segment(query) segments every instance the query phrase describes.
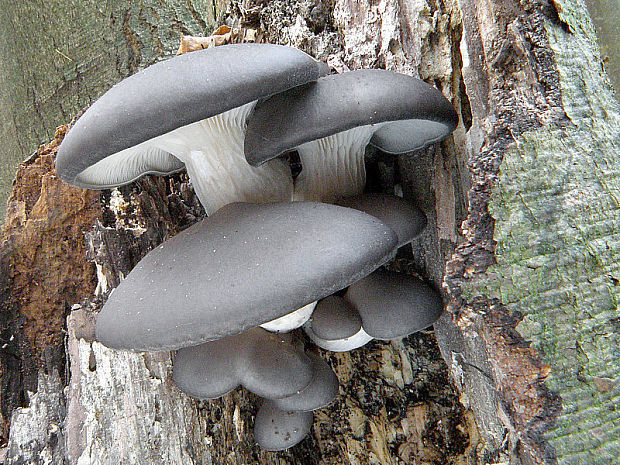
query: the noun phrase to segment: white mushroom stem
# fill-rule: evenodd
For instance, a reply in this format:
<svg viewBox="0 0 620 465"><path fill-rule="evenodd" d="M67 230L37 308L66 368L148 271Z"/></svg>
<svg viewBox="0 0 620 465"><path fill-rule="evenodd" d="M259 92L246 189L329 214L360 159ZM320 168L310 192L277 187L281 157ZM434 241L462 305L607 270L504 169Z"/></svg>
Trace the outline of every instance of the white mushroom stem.
<svg viewBox="0 0 620 465"><path fill-rule="evenodd" d="M331 202L342 196L351 196L361 194L365 188L366 176L364 161L365 148L368 144L374 132L379 128L377 124L358 127L300 145L297 149L301 160L302 170L295 182L295 188L293 197L294 201L314 201Z"/></svg>
<svg viewBox="0 0 620 465"><path fill-rule="evenodd" d="M259 167L253 167L246 162L243 150L243 143L246 127L246 121L256 102L253 102L220 114L177 129L149 141L150 145L170 153L184 163L197 195L209 215L228 203L239 202L259 203L291 200L293 185L290 169L287 163L280 159L272 160Z"/></svg>
<svg viewBox="0 0 620 465"><path fill-rule="evenodd" d="M308 322L302 327L310 339L318 346L326 350L337 352L346 352L361 347L371 341L373 337L367 334L362 327L361 329L352 336L341 339L329 340L318 337L313 331L310 323Z"/></svg>
<svg viewBox="0 0 620 465"><path fill-rule="evenodd" d="M279 333L284 332L288 332L300 327L306 323L310 318L318 302L315 301L293 312L259 326L264 329L271 332L275 332Z"/></svg>

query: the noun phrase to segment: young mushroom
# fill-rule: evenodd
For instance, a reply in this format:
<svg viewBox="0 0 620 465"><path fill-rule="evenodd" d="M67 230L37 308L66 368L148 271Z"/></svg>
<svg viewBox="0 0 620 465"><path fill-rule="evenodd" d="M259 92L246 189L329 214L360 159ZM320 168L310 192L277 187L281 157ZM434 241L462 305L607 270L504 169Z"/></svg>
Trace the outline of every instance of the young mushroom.
<svg viewBox="0 0 620 465"><path fill-rule="evenodd" d="M389 226L395 231L398 237L398 248L410 242L421 233L426 226L427 222L426 216L421 210L411 203L399 197L393 195L378 193L368 193L350 197L342 197L335 199L334 204L362 211L377 218Z"/></svg>
<svg viewBox="0 0 620 465"><path fill-rule="evenodd" d="M362 346L373 339L390 340L406 336L432 325L440 315L443 309L443 304L440 295L432 288L417 278L408 275L387 270L381 268L348 287L344 297L332 296L320 301L310 321L304 325L304 330L310 339L323 349L332 351L341 352L352 350Z"/></svg>
<svg viewBox="0 0 620 465"><path fill-rule="evenodd" d="M443 309L443 302L438 292L416 277L380 268L364 278L349 286L344 298L353 305L360 315L364 331L373 338L384 340L389 340L406 336L431 326L439 317Z"/></svg>
<svg viewBox="0 0 620 465"><path fill-rule="evenodd" d="M257 100L315 80L326 72L325 66L300 50L272 44L232 44L189 53L154 64L117 84L96 101L78 120L65 137L58 151L55 165L59 176L68 183L89 189L105 189L126 184L145 174L166 174L186 168L199 199L209 214L228 203L241 201L256 202L290 200L293 187L289 166L282 159L258 168L249 166L243 156L243 142L247 119Z"/></svg>
<svg viewBox="0 0 620 465"><path fill-rule="evenodd" d="M254 432L257 443L265 450L274 451L287 449L299 443L309 432L312 424L313 416L311 412L324 407L334 401L338 393L338 379L329 365L318 355L310 354L313 365L313 379L311 383L298 393L285 398L264 401L259 409L255 421Z"/></svg>
<svg viewBox="0 0 620 465"><path fill-rule="evenodd" d="M309 386L316 377L316 362L309 357L293 343L289 334L278 335L256 327L242 333L180 350L176 354L173 365L173 379L180 390L195 398L202 399L213 399L221 396L241 385L258 396L269 399L277 399L295 395Z"/></svg>
<svg viewBox="0 0 620 465"><path fill-rule="evenodd" d="M358 310L350 301L338 296L331 296L320 301L315 310L310 321L304 325L304 330L310 339L323 349L338 352L349 351L362 346L369 342L374 337L367 333ZM412 241L426 227L426 217L423 212L412 204L396 196L377 193L335 199L336 204L363 211L381 220L396 232L398 237L398 248ZM400 311L398 304L395 309L388 293L383 299L380 292L376 292L368 298L376 302L377 306L382 306L386 315ZM420 287L416 280L414 288L420 290L424 296L428 291L426 287ZM403 335L411 329L407 323L407 315L403 322ZM411 302L415 302L415 292L404 291L410 294ZM394 286L406 286L406 280L399 284L394 281ZM373 319L371 315L366 319Z"/></svg>
<svg viewBox="0 0 620 465"><path fill-rule="evenodd" d="M334 401L338 393L338 379L328 363L318 355L309 353L309 357L312 361L312 379L308 385L298 392L292 395L273 400L273 403L280 409L286 411L313 411L325 407Z"/></svg>
<svg viewBox="0 0 620 465"><path fill-rule="evenodd" d="M323 77L315 82L275 95L257 104L248 125L244 145L245 157L251 165L258 166L296 148L301 158L302 170L295 183L294 199L330 202L340 196L350 196L362 193L366 179L364 160L365 148L369 143L388 153L397 154L419 150L448 136L456 128L458 117L450 102L434 87L418 79L406 75L383 70L359 70Z"/></svg>
<svg viewBox="0 0 620 465"><path fill-rule="evenodd" d="M255 440L262 449L269 451L280 451L292 447L302 441L310 431L313 423L313 416L312 412L306 411L286 411L277 407L273 401L266 400L261 405L255 419L254 432Z"/></svg>
<svg viewBox="0 0 620 465"><path fill-rule="evenodd" d="M137 350L170 350L194 345L239 333L282 316L345 287L367 275L392 257L398 240L394 231L378 219L359 211L334 205L307 202L258 204L239 203L227 205L214 214L180 233L146 255L111 294L98 317L96 331L97 339L111 348Z"/></svg>
<svg viewBox="0 0 620 465"><path fill-rule="evenodd" d="M363 330L361 317L353 305L340 296L333 295L321 300L318 304L311 318L303 327L306 334L316 345L326 350L337 352L346 352L361 347L373 339Z"/></svg>

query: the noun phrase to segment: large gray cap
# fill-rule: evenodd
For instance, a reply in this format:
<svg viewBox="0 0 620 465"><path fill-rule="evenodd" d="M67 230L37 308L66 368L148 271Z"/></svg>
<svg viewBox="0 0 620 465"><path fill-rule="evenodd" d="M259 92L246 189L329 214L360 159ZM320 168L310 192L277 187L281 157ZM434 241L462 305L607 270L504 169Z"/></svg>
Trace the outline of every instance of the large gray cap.
<svg viewBox="0 0 620 465"><path fill-rule="evenodd" d="M260 407L255 419L254 432L255 439L259 446L264 449L270 451L278 451L290 448L302 441L310 431L313 423L313 416L312 412L304 411L286 411L279 409L272 401L265 401Z"/></svg>
<svg viewBox="0 0 620 465"><path fill-rule="evenodd" d="M290 336L270 333L260 328L254 328L240 334L179 350L176 355L173 366L173 378L180 390L193 397L201 399L210 399L220 397L240 385L263 398L276 399L292 395L307 387L315 377L315 361L311 360L301 349L292 344Z"/></svg>
<svg viewBox="0 0 620 465"><path fill-rule="evenodd" d="M353 305L341 297L334 295L321 300L315 308L310 321L312 332L321 339L332 340L338 340L350 337L358 333L362 326L362 320L359 314Z"/></svg>
<svg viewBox="0 0 620 465"><path fill-rule="evenodd" d="M389 123L378 127L370 143L389 153L403 153L423 148L449 135L455 128L458 122L458 116L449 101L436 88L411 76L383 70L358 70L340 74L325 76L317 81L276 95L257 104L249 121L244 144L245 156L249 163L256 166L304 143L357 127L381 123Z"/></svg>
<svg viewBox="0 0 620 465"><path fill-rule="evenodd" d="M93 181L81 182L79 176L82 171L111 155L181 127L316 79L325 73L325 66L299 50L283 46L268 44L232 44L184 54L155 64L118 83L96 101L79 119L66 136L57 152L56 167L61 178L68 183L88 188L102 188L111 187L109 180L100 185ZM183 167L180 161L161 150L153 149L152 156L146 164L141 157L137 166L128 167L123 179L116 180L116 186L125 183L147 173L162 173L174 171Z"/></svg>
<svg viewBox="0 0 620 465"><path fill-rule="evenodd" d="M357 196L347 197L337 199L335 204L359 210L376 217L392 228L397 234L399 241L398 246L400 247L412 241L423 230L427 223L426 216L421 210L411 203L397 196L379 193L363 194Z"/></svg>
<svg viewBox="0 0 620 465"><path fill-rule="evenodd" d="M379 269L355 283L348 288L345 298L356 307L362 319L364 330L373 338L388 340L408 335L432 325L439 317L444 307L440 294L422 281L412 276L383 269Z"/></svg>
<svg viewBox="0 0 620 465"><path fill-rule="evenodd" d="M312 361L313 378L311 382L301 391L290 396L274 400L274 404L282 410L289 411L313 411L325 407L335 400L338 393L338 379L328 363L318 355L314 354L308 354Z"/></svg>
<svg viewBox="0 0 620 465"><path fill-rule="evenodd" d="M99 315L96 330L98 340L109 347L137 350L166 350L182 348L234 334L282 316L345 287L373 271L393 255L398 240L394 231L376 218L359 211L333 205L307 202L259 204L231 203L211 216L187 229L147 254L112 293Z"/></svg>

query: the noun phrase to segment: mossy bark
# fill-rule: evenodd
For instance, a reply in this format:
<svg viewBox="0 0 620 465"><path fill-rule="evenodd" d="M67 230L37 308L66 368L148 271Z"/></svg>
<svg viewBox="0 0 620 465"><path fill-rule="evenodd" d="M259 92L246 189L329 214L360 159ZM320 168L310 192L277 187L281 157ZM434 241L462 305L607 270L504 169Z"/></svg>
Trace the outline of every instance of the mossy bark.
<svg viewBox="0 0 620 465"><path fill-rule="evenodd" d="M468 220L462 225L465 238L448 264L446 282L452 298L450 308L452 316L437 329L445 358L450 363L489 440L503 443L512 460L526 463L613 464L620 455L617 408L619 389L618 287L619 256L618 252L620 123L618 109L596 45L594 33L583 1L525 2L490 2L493 15L484 7L463 0L469 66L463 69L475 121L469 133L473 146L470 162L473 183ZM474 140L476 127L481 136Z"/></svg>

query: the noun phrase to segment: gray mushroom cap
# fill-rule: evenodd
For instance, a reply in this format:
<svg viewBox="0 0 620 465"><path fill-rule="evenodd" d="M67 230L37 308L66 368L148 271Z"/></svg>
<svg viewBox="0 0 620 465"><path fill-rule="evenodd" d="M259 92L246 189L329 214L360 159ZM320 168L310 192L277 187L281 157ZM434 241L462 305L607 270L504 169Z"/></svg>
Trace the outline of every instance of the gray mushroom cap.
<svg viewBox="0 0 620 465"><path fill-rule="evenodd" d="M376 217L392 228L396 232L399 239L398 248L412 241L425 227L427 223L426 215L418 208L409 202L399 197L392 195L377 193L373 193L337 199L335 204L359 210Z"/></svg>
<svg viewBox="0 0 620 465"><path fill-rule="evenodd" d="M443 309L442 299L438 292L416 277L383 269L379 269L351 285L345 295L345 299L354 305L362 318L364 330L373 338L388 340L408 335L432 325L439 317Z"/></svg>
<svg viewBox="0 0 620 465"><path fill-rule="evenodd" d="M247 128L244 149L246 158L250 164L257 166L302 144L357 127L385 123L379 126L370 140L371 144L389 153L404 153L420 149L446 137L456 128L458 117L450 102L436 88L411 76L383 70L367 69L326 76L316 81L273 96L259 103L256 107Z"/></svg>
<svg viewBox="0 0 620 465"><path fill-rule="evenodd" d="M280 409L271 401L265 401L260 407L255 419L254 432L255 439L261 448L270 451L278 451L290 448L302 441L310 431L313 423L313 416L312 412L302 411L284 411Z"/></svg>
<svg viewBox="0 0 620 465"><path fill-rule="evenodd" d="M338 393L338 379L328 363L318 355L314 354L308 354L312 362L312 370L313 374L312 381L304 388L299 392L289 396L275 400L274 403L279 409L286 411L313 411L325 407L334 401Z"/></svg>
<svg viewBox="0 0 620 465"><path fill-rule="evenodd" d="M282 335L271 333L259 328L254 328L239 334L199 345L179 350L175 357L173 365L173 378L180 390L193 397L201 399L212 399L222 396L240 385L257 395L270 399L283 398L297 393L307 387L316 377L316 362L312 360L298 347L292 343L290 335Z"/></svg>
<svg viewBox="0 0 620 465"><path fill-rule="evenodd" d="M299 50L283 46L268 44L231 44L180 55L153 65L124 80L110 89L85 112L67 134L58 151L55 165L59 176L67 183L87 188L103 189L127 183L147 173L163 174L181 169L184 164L164 150L149 148L151 154L133 154L128 159L118 160L124 167L110 174L109 166L104 166L100 182L92 173L83 180L80 175L83 171L110 156L181 127L316 79L325 73L325 66Z"/></svg>
<svg viewBox="0 0 620 465"><path fill-rule="evenodd" d="M357 311L353 305L341 297L333 295L321 300L316 306L310 321L312 332L321 339L330 340L338 340L350 337L358 333L362 326L362 320Z"/></svg>
<svg viewBox="0 0 620 465"><path fill-rule="evenodd" d="M111 294L99 315L96 327L97 339L108 347L135 350L166 350L182 348L234 334L282 316L345 287L370 273L392 257L398 240L394 231L376 218L359 211L332 205L308 202L258 204L228 204L214 214L177 235L146 255Z"/></svg>

